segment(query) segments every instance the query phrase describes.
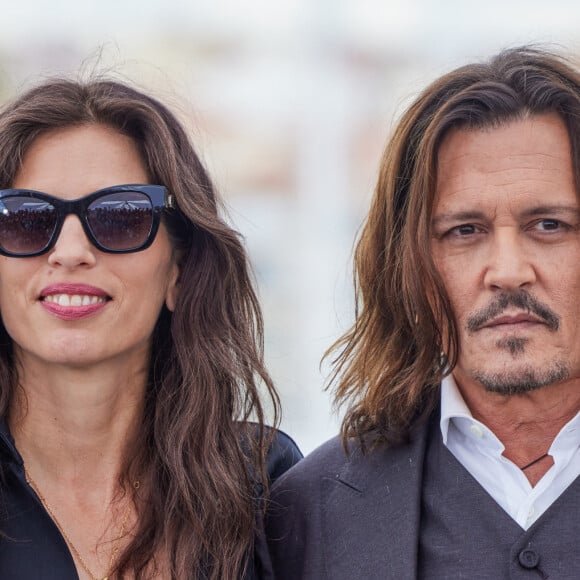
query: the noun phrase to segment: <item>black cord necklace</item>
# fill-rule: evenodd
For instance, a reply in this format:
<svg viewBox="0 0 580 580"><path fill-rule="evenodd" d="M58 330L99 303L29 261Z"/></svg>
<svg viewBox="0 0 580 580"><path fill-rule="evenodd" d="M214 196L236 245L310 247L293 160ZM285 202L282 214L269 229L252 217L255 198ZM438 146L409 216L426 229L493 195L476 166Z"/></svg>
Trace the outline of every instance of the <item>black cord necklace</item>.
<svg viewBox="0 0 580 580"><path fill-rule="evenodd" d="M519 468L523 471L534 465L545 458L549 455L549 452L547 452L532 461L524 466L523 466Z"/></svg>

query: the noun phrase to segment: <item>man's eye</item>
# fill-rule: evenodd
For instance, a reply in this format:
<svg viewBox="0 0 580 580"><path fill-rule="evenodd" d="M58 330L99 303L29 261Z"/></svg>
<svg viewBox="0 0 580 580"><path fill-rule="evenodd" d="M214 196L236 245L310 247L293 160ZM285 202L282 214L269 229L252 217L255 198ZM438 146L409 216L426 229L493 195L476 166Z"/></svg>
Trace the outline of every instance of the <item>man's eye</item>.
<svg viewBox="0 0 580 580"><path fill-rule="evenodd" d="M559 220L553 219L542 219L535 223L535 229L542 231L556 231L561 229L565 229L565 224Z"/></svg>
<svg viewBox="0 0 580 580"><path fill-rule="evenodd" d="M449 230L448 235L455 236L460 236L458 237L473 235L478 231L475 225L471 224L463 224L453 228Z"/></svg>

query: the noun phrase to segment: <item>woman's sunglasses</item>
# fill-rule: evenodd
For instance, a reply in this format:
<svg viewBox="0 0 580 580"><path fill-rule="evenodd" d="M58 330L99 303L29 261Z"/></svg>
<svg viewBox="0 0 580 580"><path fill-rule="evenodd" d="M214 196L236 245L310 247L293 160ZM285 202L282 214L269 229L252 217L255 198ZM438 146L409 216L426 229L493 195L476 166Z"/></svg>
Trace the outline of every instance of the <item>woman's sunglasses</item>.
<svg viewBox="0 0 580 580"><path fill-rule="evenodd" d="M0 190L0 254L11 257L33 257L47 252L54 246L66 217L72 213L79 217L85 233L92 244L102 252L113 253L128 253L144 250L152 244L158 230L162 209L173 207L172 197L162 185L119 185L105 188L75 200L65 200L32 190L18 189Z"/></svg>

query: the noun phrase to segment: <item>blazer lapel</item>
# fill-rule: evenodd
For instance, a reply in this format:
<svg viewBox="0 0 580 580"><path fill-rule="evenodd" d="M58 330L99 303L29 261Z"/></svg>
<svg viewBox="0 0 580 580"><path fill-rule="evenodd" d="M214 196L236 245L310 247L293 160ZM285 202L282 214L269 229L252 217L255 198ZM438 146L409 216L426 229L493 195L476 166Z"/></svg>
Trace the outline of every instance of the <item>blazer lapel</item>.
<svg viewBox="0 0 580 580"><path fill-rule="evenodd" d="M356 449L352 451L351 459L344 469L333 478L323 481L322 498L322 515L324 534L323 546L327 577L333 580L359 578L365 579L414 580L416 576L418 536L420 517L421 485L423 462L428 429L426 424L415 435L408 444L394 448L377 450L364 456Z"/></svg>

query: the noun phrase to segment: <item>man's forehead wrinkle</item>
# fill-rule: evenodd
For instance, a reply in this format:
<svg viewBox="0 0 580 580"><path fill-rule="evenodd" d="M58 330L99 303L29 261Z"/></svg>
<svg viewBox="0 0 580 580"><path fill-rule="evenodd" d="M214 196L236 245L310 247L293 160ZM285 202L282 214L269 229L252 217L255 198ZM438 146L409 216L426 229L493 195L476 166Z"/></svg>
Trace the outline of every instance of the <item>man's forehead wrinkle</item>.
<svg viewBox="0 0 580 580"><path fill-rule="evenodd" d="M561 164L557 162L555 158L552 158L555 163L548 163L545 156L540 156L535 154L532 156L510 156L493 164L487 165L481 164L480 173L493 175L508 171L534 170L541 173L548 172L560 172L561 168ZM516 165L509 163L515 160L520 162ZM474 163L473 168L479 169Z"/></svg>
<svg viewBox="0 0 580 580"><path fill-rule="evenodd" d="M520 203L526 198L533 202L546 206L551 205L550 201L559 193L574 188L571 175L569 185L564 182L556 183L544 171L544 175L530 176L523 178L512 179L507 174L504 179L491 181L485 183L477 182L470 183L470 179L460 175L456 178L450 177L438 184L435 194L435 203L445 206L477 203L484 200L496 190L505 190L505 199L514 196L521 196Z"/></svg>
<svg viewBox="0 0 580 580"><path fill-rule="evenodd" d="M447 187L446 196L450 198L463 193L471 195L475 194L479 197L485 194L486 190L492 190L495 188L511 188L512 194L520 194L527 195L531 197L544 197L548 200L556 192L555 188L560 190L564 188L565 184L556 185L554 181L545 176L511 179L506 175L504 179L484 184L477 184L471 185L467 183L458 184L458 187Z"/></svg>
<svg viewBox="0 0 580 580"><path fill-rule="evenodd" d="M463 194L471 195L475 193L482 192L487 188L506 187L513 186L518 193L528 189L530 194L543 194L539 186L547 185L546 195L551 195L555 186L561 188L573 184L574 177L572 171L563 175L561 169L561 163L557 166L546 160L547 155L542 159L534 155L534 159L527 163L514 166L505 165L485 166L477 163L458 165L444 163L438 168L437 185L437 192L442 193L447 197ZM551 156L555 161L556 157Z"/></svg>
<svg viewBox="0 0 580 580"><path fill-rule="evenodd" d="M560 156L538 150L531 150L521 153L510 153L505 156L497 154L483 154L475 148L470 150L469 145L460 148L456 145L452 146L448 145L447 147L441 149L438 158L439 162L443 158L447 161L453 161L474 155L478 155L482 159L486 160L527 158L531 156L536 156L548 159L560 160Z"/></svg>
<svg viewBox="0 0 580 580"><path fill-rule="evenodd" d="M479 173L475 172L468 174L461 172L448 173L441 176L439 187L443 185L449 185L467 183L458 189L471 189L476 186L471 186L470 182L476 179L478 180L478 187L481 188L481 178L486 176L491 177L498 177L504 176L502 180L496 179L486 185L493 186L501 186L513 184L540 183L548 183L554 185L553 175L561 176L561 172L554 169L539 169L532 174L526 175L521 175L519 169L512 168L508 169L501 169Z"/></svg>
<svg viewBox="0 0 580 580"><path fill-rule="evenodd" d="M535 153L500 155L491 155L485 156L479 155L475 152L470 153L466 153L453 157L445 157L439 160L438 167L438 173L464 173L466 167L474 172L490 174L500 173L507 170L536 169L539 171L559 171L561 168L561 159L556 155ZM516 166L513 162L517 162Z"/></svg>
<svg viewBox="0 0 580 580"><path fill-rule="evenodd" d="M558 162L560 161L560 156L552 153L548 153L540 151L530 151L529 153L517 154L512 153L508 156L513 159L522 158L526 158L531 155L548 160L552 160ZM572 158L570 154L570 161Z"/></svg>

